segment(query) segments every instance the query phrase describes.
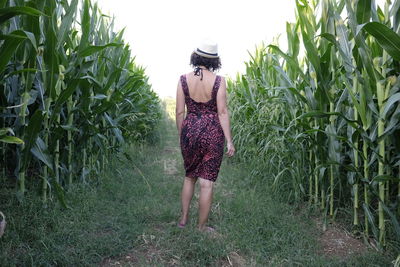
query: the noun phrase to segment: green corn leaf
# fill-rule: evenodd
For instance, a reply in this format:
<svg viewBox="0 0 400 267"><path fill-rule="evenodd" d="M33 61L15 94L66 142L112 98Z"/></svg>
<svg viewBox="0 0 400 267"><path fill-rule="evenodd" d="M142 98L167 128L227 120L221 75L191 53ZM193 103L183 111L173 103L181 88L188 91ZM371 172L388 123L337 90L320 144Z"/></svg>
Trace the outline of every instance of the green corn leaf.
<svg viewBox="0 0 400 267"><path fill-rule="evenodd" d="M93 96L90 98L100 100L108 98L107 97L107 96L103 94L98 94Z"/></svg>
<svg viewBox="0 0 400 267"><path fill-rule="evenodd" d="M307 57L313 66L317 74L319 75L321 66L320 63L320 57L319 57L314 38L315 30L313 27L315 23L311 23L308 18L314 17L313 16L309 16L311 12L310 7L309 9L308 3L304 6L303 6L297 2L296 4L299 17L299 21L302 35L303 43L307 53Z"/></svg>
<svg viewBox="0 0 400 267"><path fill-rule="evenodd" d="M16 6L12 7L0 8L0 24L2 24L6 21L15 16L20 15L25 15L38 16L45 15L45 14L38 10L30 7Z"/></svg>
<svg viewBox="0 0 400 267"><path fill-rule="evenodd" d="M384 110L382 114L383 118L386 118L388 112L393 106L395 104L400 101L400 93L396 93L389 97L389 98L385 104L385 106Z"/></svg>
<svg viewBox="0 0 400 267"><path fill-rule="evenodd" d="M279 181L281 176L286 172L290 170L287 168L285 168L279 172L275 177L274 180L273 185L274 189L277 185Z"/></svg>
<svg viewBox="0 0 400 267"><path fill-rule="evenodd" d="M65 198L65 194L64 190L60 184L54 179L52 179L52 183L55 189L56 195L59 201L63 207L63 208L67 209L71 209L67 204Z"/></svg>
<svg viewBox="0 0 400 267"><path fill-rule="evenodd" d="M339 43L345 57L344 60L349 59L352 57L351 50L351 45L348 39L349 34L348 33L347 28L345 25L343 20L337 14L336 19L336 28L338 40L338 44Z"/></svg>
<svg viewBox="0 0 400 267"><path fill-rule="evenodd" d="M13 128L9 128L10 127L6 128L0 128L0 136L1 136L5 135L9 133L10 134L15 135L13 130L11 129Z"/></svg>
<svg viewBox="0 0 400 267"><path fill-rule="evenodd" d="M400 2L399 0L395 0L392 6L391 7L390 12L390 16L394 17L393 18L393 27L394 29L398 29L400 21ZM398 30L397 33L399 33Z"/></svg>
<svg viewBox="0 0 400 267"><path fill-rule="evenodd" d="M300 44L299 37L297 33L298 26L297 22L296 24L292 24L288 22L286 24L287 39L290 41L288 43L290 52L292 57L297 58L298 54L299 56Z"/></svg>
<svg viewBox="0 0 400 267"><path fill-rule="evenodd" d="M336 46L338 46L338 43L335 36L333 34L327 33L322 33L320 36L324 38L332 43Z"/></svg>
<svg viewBox="0 0 400 267"><path fill-rule="evenodd" d="M395 230L397 240L400 241L400 226L398 217L395 216L391 210L390 212L390 210L385 203L380 200L380 204L381 203L384 210L389 216L394 230Z"/></svg>
<svg viewBox="0 0 400 267"><path fill-rule="evenodd" d="M394 263L393 267L399 267L400 265L400 256L399 254L394 262L393 260L393 265Z"/></svg>
<svg viewBox="0 0 400 267"><path fill-rule="evenodd" d="M47 78L45 82L46 84L46 94L50 96L52 100L53 99L57 99L56 85L57 79L56 75L59 71L59 59L56 46L57 40L57 36L55 30L57 29L56 22L54 19L54 13L53 16L48 19L49 26L47 27L46 36L45 49L46 53L43 54L45 64L48 71L46 77Z"/></svg>
<svg viewBox="0 0 400 267"><path fill-rule="evenodd" d="M22 31L18 30L8 34L1 34L0 32L0 40L5 40L20 39L25 40L26 38L26 34L25 36L24 31Z"/></svg>
<svg viewBox="0 0 400 267"><path fill-rule="evenodd" d="M284 58L291 68L295 69L302 78L307 82L308 80L301 69L300 69L299 65L294 58L293 58L282 51L281 50L280 48L274 45L269 45L268 48L270 48L275 52Z"/></svg>
<svg viewBox="0 0 400 267"><path fill-rule="evenodd" d="M279 73L281 78L282 78L282 82L283 81L287 84L282 84L282 85L293 88L294 87L295 87L293 83L289 77L288 76L286 72L279 66L274 66L275 70Z"/></svg>
<svg viewBox="0 0 400 267"><path fill-rule="evenodd" d="M35 35L32 33L27 31L23 31L28 39L29 39L31 43L35 50L37 50L37 43Z"/></svg>
<svg viewBox="0 0 400 267"><path fill-rule="evenodd" d="M27 38L31 43L33 47L37 50L37 45L36 38L33 33L29 32L30 31L17 30L7 35L0 34L0 40L6 40L21 39L21 41L25 40Z"/></svg>
<svg viewBox="0 0 400 267"><path fill-rule="evenodd" d="M42 127L43 116L42 111L38 110L36 110L36 112L30 118L28 126L26 127L25 140L25 144L22 157L22 170L26 170L27 165L31 154L30 151L31 149L34 145Z"/></svg>
<svg viewBox="0 0 400 267"><path fill-rule="evenodd" d="M108 90L112 85L114 83L118 80L117 79L121 72L122 71L118 69L114 71L113 71L111 75L108 77L107 82L105 86L103 88L104 91Z"/></svg>
<svg viewBox="0 0 400 267"><path fill-rule="evenodd" d="M65 125L61 125L61 128L67 131L79 132L79 129L73 126Z"/></svg>
<svg viewBox="0 0 400 267"><path fill-rule="evenodd" d="M357 121L346 118L342 113L336 112L328 112L316 111L312 111L303 114L296 119L300 119L310 117L320 118L327 117L334 115L339 116L346 120L347 122L352 123L357 123Z"/></svg>
<svg viewBox="0 0 400 267"><path fill-rule="evenodd" d="M6 78L11 76L20 74L25 73L35 73L39 71L36 69L31 68L27 68L25 69L24 69L16 71L9 73L6 75L5 76Z"/></svg>
<svg viewBox="0 0 400 267"><path fill-rule="evenodd" d="M89 46L86 48L82 50L78 53L79 56L84 57L89 56L93 54L101 51L109 47L118 47L122 46L122 44L116 43L109 43L105 45L95 46Z"/></svg>
<svg viewBox="0 0 400 267"><path fill-rule="evenodd" d="M293 88L286 88L300 99L305 103L308 103L308 100L302 95L300 93L298 90L299 89Z"/></svg>
<svg viewBox="0 0 400 267"><path fill-rule="evenodd" d="M89 40L90 34L90 17L89 13L90 5L90 1L88 0L84 0L83 5L83 9L81 21L81 30L82 34L80 43L79 48L80 53L82 51L86 48L88 47Z"/></svg>
<svg viewBox="0 0 400 267"><path fill-rule="evenodd" d="M348 73L352 73L352 72L354 68L352 62L352 54L351 43L350 43L348 30L342 18L337 14L335 14L335 23L338 40L337 42L339 50L345 63L345 68Z"/></svg>
<svg viewBox="0 0 400 267"><path fill-rule="evenodd" d="M52 161L53 163L53 161L43 140L39 137L36 140L35 144L32 148L31 151L34 156L38 159L44 163L52 170L54 170L53 167Z"/></svg>
<svg viewBox="0 0 400 267"><path fill-rule="evenodd" d="M118 139L120 143L124 143L124 138L123 138L121 130L118 127L116 123L108 114L104 114L106 119L112 127L112 129L116 138Z"/></svg>
<svg viewBox="0 0 400 267"><path fill-rule="evenodd" d="M365 36L359 33L359 29L360 27L358 23L357 24L356 13L352 7L352 0L346 0L346 5L348 17L348 24L354 37L355 43L358 49L358 53L361 60L355 63L363 63L358 65L359 68L365 68L368 73L372 85L375 86L376 80L375 75L376 77L376 72L373 66L369 48L366 43Z"/></svg>
<svg viewBox="0 0 400 267"><path fill-rule="evenodd" d="M69 32L69 31L73 30L72 25L74 21L79 0L72 0L66 13L61 22L61 24L58 32L57 41L57 48L59 49L65 42Z"/></svg>
<svg viewBox="0 0 400 267"><path fill-rule="evenodd" d="M375 239L378 239L379 235L378 234L378 229L377 229L374 217L369 208L364 202L363 205L362 204L366 216L367 216L368 221L372 229L372 231L374 235Z"/></svg>
<svg viewBox="0 0 400 267"><path fill-rule="evenodd" d="M400 178L398 178L388 175L378 175L374 177L371 181L372 182L384 182L389 181L396 182L400 182Z"/></svg>
<svg viewBox="0 0 400 267"><path fill-rule="evenodd" d="M3 72L6 66L10 60L14 53L18 48L21 43L27 38L25 32L20 30L17 30L8 35L3 44L0 48L0 73Z"/></svg>
<svg viewBox="0 0 400 267"><path fill-rule="evenodd" d="M371 17L371 0L360 0L357 2L356 15L358 24L361 24L369 22Z"/></svg>
<svg viewBox="0 0 400 267"><path fill-rule="evenodd" d="M51 123L53 122L56 116L60 111L62 107L62 106L75 91L79 83L79 80L75 79L74 80L70 80L70 81L67 88L61 92L61 93L57 99L54 108L54 112L51 118Z"/></svg>
<svg viewBox="0 0 400 267"><path fill-rule="evenodd" d="M12 136L0 136L0 142L11 144L22 144L25 142L19 138Z"/></svg>
<svg viewBox="0 0 400 267"><path fill-rule="evenodd" d="M397 34L392 30L385 25L381 23L377 22L371 22L364 24L361 28L368 32L370 34L375 37L378 42L388 53L390 55L395 59L399 61L400 61L400 36Z"/></svg>

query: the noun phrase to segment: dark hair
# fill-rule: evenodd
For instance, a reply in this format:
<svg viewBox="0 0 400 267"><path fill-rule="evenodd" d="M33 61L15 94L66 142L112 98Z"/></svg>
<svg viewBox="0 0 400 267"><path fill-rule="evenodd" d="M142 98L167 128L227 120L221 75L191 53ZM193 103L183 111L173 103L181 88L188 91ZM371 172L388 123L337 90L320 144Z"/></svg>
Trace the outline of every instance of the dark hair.
<svg viewBox="0 0 400 267"><path fill-rule="evenodd" d="M215 71L219 70L221 67L221 62L219 57L217 58L207 58L199 55L193 52L191 56L190 63L191 66L195 68L195 67L202 66L206 67L209 70L214 72Z"/></svg>

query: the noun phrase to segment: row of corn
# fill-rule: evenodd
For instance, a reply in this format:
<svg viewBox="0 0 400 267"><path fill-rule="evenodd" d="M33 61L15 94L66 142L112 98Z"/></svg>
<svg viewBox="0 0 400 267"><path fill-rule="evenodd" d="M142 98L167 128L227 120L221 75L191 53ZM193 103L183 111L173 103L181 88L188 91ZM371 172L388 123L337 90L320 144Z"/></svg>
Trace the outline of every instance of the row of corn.
<svg viewBox="0 0 400 267"><path fill-rule="evenodd" d="M87 182L107 168L111 156L120 150L123 144L152 138L153 131L161 116L159 99L151 89L143 69L137 66L132 58L131 51L128 45L124 43L123 32L114 32L114 19L101 13L97 5L87 0L70 0L66 1L48 0L27 1L23 0L0 0L0 186L17 185L17 195L20 200L28 189L39 187L44 203L48 198L51 191L63 201L63 190L76 181Z"/></svg>
<svg viewBox="0 0 400 267"><path fill-rule="evenodd" d="M388 1L381 7L371 0L296 0L296 22L287 24L286 30L288 47L287 51L281 51L277 41L270 45L259 47L246 64L246 72L228 83L235 140L243 160L254 161L253 176L271 178L271 187L284 193L292 201L308 201L321 208L328 218L334 218L339 214L351 216L355 231L363 234L366 240L376 240L379 247L384 247L389 239L400 241L400 78L400 1Z"/></svg>

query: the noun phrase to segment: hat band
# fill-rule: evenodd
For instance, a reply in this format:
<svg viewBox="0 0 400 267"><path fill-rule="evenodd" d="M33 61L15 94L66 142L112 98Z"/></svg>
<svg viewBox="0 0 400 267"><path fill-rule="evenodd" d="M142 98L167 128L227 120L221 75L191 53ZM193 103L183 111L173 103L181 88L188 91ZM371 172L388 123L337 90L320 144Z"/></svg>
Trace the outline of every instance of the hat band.
<svg viewBox="0 0 400 267"><path fill-rule="evenodd" d="M218 57L218 53L209 53L201 50L197 48L197 52L198 52L205 55L206 56L214 57Z"/></svg>

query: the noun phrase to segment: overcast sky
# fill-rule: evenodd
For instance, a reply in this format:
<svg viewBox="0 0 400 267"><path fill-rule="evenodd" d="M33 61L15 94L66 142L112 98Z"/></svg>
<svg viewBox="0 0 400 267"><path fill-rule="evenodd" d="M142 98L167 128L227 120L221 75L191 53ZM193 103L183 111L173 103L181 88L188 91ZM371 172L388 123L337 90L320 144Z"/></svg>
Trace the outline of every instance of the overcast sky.
<svg viewBox="0 0 400 267"><path fill-rule="evenodd" d="M116 16L116 30L125 28L125 41L129 43L133 54L136 58L136 62L146 68L146 72L154 89L161 97L168 96L175 96L177 83L180 75L191 71L189 64L190 55L198 42L206 38L215 40L218 44L222 63L222 68L218 74L233 77L239 72L244 72L245 66L243 62L249 60L248 51L253 52L256 46L263 42L269 44L278 34L282 34L282 40L286 39L285 32L285 21L294 22L295 18L295 0L276 0L272 1L262 0L204 0L200 1L188 0L97 0L103 13Z"/></svg>

